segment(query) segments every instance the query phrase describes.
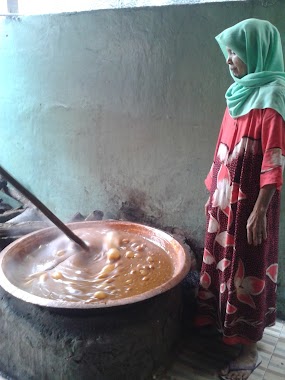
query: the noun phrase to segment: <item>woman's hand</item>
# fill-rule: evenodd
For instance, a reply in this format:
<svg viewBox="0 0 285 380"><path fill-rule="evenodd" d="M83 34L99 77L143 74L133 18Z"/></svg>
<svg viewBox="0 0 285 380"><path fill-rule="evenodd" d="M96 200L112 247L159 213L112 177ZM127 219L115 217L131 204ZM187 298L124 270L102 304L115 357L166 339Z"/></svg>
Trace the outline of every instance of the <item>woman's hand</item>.
<svg viewBox="0 0 285 380"><path fill-rule="evenodd" d="M247 239L249 244L253 244L254 246L258 245L262 243L262 241L267 239L266 220L266 213L263 211L256 210L258 211L253 211L248 219L247 224Z"/></svg>
<svg viewBox="0 0 285 380"><path fill-rule="evenodd" d="M265 185L265 186L261 188L256 202L252 212L249 217L247 223L247 239L249 244L253 244L255 246L261 244L263 240L267 240L266 219L266 213L271 200L275 192L276 188L275 184Z"/></svg>

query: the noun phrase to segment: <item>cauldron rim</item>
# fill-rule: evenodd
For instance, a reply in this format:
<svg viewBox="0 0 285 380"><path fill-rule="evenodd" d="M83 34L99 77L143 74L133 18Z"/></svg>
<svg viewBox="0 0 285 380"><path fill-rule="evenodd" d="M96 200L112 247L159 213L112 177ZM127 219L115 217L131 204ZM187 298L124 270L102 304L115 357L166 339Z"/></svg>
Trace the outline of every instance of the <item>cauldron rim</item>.
<svg viewBox="0 0 285 380"><path fill-rule="evenodd" d="M169 234L159 229L148 226L142 224L125 221L108 220L98 221L67 223L70 229L90 228L102 225L112 228L126 228L127 232L142 231L144 236L148 237L147 234L155 236L159 240L163 241L168 247L173 248L173 252L177 255L176 260L176 267L174 264L174 274L172 278L159 286L148 291L134 296L124 298L98 301L93 303L76 302L72 302L60 300L54 300L37 296L23 290L14 285L6 276L5 271L5 258L17 252L19 245L34 241L35 236L39 238L42 237L56 237L61 232L55 227L49 227L28 234L18 239L6 247L0 254L0 286L11 295L26 302L37 305L46 307L64 309L99 309L128 305L149 299L160 294L164 293L178 285L183 279L189 271L191 263L190 255L185 250L181 244ZM175 259L172 255L174 261Z"/></svg>

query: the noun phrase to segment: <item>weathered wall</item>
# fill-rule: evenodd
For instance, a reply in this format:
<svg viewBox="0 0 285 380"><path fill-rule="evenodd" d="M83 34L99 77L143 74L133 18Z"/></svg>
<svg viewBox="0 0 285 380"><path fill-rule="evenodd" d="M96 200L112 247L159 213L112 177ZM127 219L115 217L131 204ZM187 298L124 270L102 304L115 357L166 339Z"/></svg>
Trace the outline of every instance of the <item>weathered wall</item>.
<svg viewBox="0 0 285 380"><path fill-rule="evenodd" d="M1 164L26 185L60 217L66 220L76 212L87 213L96 208L108 213L109 218L114 216L123 202L133 197L139 200L144 210L165 225L172 225L189 228L202 245L204 229L203 205L207 197L203 181L211 163L216 139L225 104L224 93L231 81L226 64L213 37L223 29L245 18L251 17L266 18L279 27L285 44L284 1L253 1L248 1L189 5L154 8L107 10L82 13L24 17L17 19L2 19L0 23L0 92ZM281 272L285 270L285 237L281 235ZM285 276L281 275L280 297L285 299ZM281 232L285 223L285 210L283 206Z"/></svg>

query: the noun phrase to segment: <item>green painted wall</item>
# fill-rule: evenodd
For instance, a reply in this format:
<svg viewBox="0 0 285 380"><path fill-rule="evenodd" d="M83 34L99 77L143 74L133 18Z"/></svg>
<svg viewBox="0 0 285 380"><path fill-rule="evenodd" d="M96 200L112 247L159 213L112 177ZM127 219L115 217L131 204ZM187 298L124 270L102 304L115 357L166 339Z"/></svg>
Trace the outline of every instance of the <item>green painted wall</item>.
<svg viewBox="0 0 285 380"><path fill-rule="evenodd" d="M216 138L225 106L224 93L231 81L226 64L213 37L223 29L245 18L252 17L268 19L278 27L285 44L285 1L252 1L242 1L135 9L106 10L68 14L22 17L18 19L0 18L0 163L26 185L61 218L66 220L78 211L84 214L99 208L109 217L114 216L123 202L136 198L146 213L159 220L160 224L186 227L203 245L204 223L203 209L207 196L203 183L212 159ZM285 316L285 237L283 233L285 220L285 206L283 201L281 220L279 309Z"/></svg>

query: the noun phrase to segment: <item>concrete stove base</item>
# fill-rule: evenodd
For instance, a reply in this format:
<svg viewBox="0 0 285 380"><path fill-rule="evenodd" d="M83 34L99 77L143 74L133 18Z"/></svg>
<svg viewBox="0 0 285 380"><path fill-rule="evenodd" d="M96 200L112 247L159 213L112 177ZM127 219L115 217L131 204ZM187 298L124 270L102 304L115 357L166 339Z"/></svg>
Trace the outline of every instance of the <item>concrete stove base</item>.
<svg viewBox="0 0 285 380"><path fill-rule="evenodd" d="M152 378L152 373L167 360L171 350L179 338L182 313L182 304L181 289L180 285L169 291L142 302L121 307L89 310L61 309L49 309L24 302L10 295L0 288L0 371L14 380L75 380L80 379L89 380L148 380Z"/></svg>

